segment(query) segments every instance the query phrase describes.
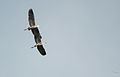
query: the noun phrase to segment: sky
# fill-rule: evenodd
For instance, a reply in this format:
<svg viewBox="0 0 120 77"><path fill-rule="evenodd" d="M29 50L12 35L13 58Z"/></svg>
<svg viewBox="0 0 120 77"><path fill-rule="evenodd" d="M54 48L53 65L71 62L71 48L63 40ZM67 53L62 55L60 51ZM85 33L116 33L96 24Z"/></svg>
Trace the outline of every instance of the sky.
<svg viewBox="0 0 120 77"><path fill-rule="evenodd" d="M0 32L0 77L120 77L120 33L120 1L118 0L0 0L0 22L1 20ZM40 25L39 30L42 36L42 41L48 43L44 47L48 55L44 56L40 55L40 54L36 48L32 49L30 48L35 45L34 38L31 31L24 31L25 28L29 27L28 20L28 11L31 7L34 11L35 17L35 21L37 25Z"/></svg>

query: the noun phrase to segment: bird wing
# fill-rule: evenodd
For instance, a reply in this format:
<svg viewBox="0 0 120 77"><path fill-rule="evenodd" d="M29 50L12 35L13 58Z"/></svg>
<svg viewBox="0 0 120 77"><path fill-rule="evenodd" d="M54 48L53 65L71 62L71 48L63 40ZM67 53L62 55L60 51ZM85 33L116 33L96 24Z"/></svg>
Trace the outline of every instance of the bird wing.
<svg viewBox="0 0 120 77"><path fill-rule="evenodd" d="M29 9L28 16L29 24L30 26L34 26L35 24L34 14L32 9ZM38 28L34 28L36 29L32 29L32 33L36 36L39 36L40 34Z"/></svg>
<svg viewBox="0 0 120 77"><path fill-rule="evenodd" d="M28 15L30 16L28 16L29 24L30 26L34 26L35 25L34 14L32 9L29 9Z"/></svg>
<svg viewBox="0 0 120 77"><path fill-rule="evenodd" d="M37 48L41 54L41 55L45 56L43 55L46 55L45 48L44 50L43 45L38 45Z"/></svg>
<svg viewBox="0 0 120 77"><path fill-rule="evenodd" d="M38 51L42 54L40 55L44 55L42 56L46 55L45 49L44 49L43 45L38 45L37 47ZM36 44L40 43L41 42L41 38L43 38L39 35L35 35L34 37Z"/></svg>

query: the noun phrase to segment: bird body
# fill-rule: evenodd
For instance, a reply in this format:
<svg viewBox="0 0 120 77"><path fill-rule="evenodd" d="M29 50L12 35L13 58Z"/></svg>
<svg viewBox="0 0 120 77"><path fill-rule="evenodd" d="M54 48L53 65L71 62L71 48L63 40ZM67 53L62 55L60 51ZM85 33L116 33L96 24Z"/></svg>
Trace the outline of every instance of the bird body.
<svg viewBox="0 0 120 77"><path fill-rule="evenodd" d="M32 48L37 47L38 51L42 54L41 55L45 56L43 55L46 55L45 49L43 47L44 42L41 42L42 36L41 37L40 33L38 29L39 25L35 25L35 23L34 14L32 9L29 9L28 15L28 19L30 27L29 27L26 29L23 30L27 30L27 29L32 31L32 33L33 33L36 44L36 45Z"/></svg>

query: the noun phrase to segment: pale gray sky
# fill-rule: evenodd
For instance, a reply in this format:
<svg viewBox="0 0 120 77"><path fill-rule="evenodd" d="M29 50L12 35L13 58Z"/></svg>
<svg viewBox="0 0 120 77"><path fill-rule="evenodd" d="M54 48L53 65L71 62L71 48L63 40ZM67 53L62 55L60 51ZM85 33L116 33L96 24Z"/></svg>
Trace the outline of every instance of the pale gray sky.
<svg viewBox="0 0 120 77"><path fill-rule="evenodd" d="M0 42L0 77L120 77L120 40L120 0L0 0L0 19L1 23L0 30L0 37L1 35ZM31 31L24 32L24 28L29 27L28 22L28 11L31 7L35 14L36 24L40 25L39 29L42 36L42 40L49 43L44 46L46 50L47 54L46 56L41 56L35 47L34 49L29 48L35 44Z"/></svg>

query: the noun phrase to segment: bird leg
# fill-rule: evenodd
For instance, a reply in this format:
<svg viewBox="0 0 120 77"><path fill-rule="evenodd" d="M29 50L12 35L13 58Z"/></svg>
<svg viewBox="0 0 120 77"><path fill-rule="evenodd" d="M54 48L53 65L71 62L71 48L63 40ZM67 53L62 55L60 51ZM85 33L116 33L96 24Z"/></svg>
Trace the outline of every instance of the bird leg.
<svg viewBox="0 0 120 77"><path fill-rule="evenodd" d="M30 48L38 47L36 46L47 44L47 42L42 42L38 43L32 47Z"/></svg>
<svg viewBox="0 0 120 77"><path fill-rule="evenodd" d="M38 27L39 27L39 25L35 25L30 27L29 27L25 29L24 30L24 31L34 29Z"/></svg>

